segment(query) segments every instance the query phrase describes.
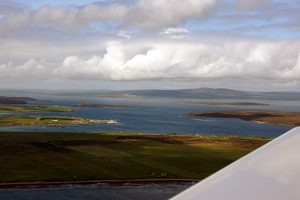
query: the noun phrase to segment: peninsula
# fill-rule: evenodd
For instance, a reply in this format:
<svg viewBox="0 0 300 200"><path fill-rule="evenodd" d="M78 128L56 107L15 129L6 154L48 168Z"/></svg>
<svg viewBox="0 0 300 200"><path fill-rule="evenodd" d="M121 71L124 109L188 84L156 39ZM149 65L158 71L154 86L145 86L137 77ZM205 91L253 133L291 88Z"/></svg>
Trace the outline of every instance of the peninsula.
<svg viewBox="0 0 300 200"><path fill-rule="evenodd" d="M111 124L113 120L105 120L91 119L79 117L67 116L1 116L0 119L0 127L7 126L64 126L68 125L87 124Z"/></svg>
<svg viewBox="0 0 300 200"><path fill-rule="evenodd" d="M0 113L13 113L36 112L72 112L80 109L80 108L68 106L52 105L12 105L0 104Z"/></svg>
<svg viewBox="0 0 300 200"><path fill-rule="evenodd" d="M226 118L237 118L250 121L262 123L266 123L282 125L293 126L299 126L300 124L300 113L298 112L277 111L267 110L219 110L215 111L193 112L186 113L184 114L200 117Z"/></svg>
<svg viewBox="0 0 300 200"><path fill-rule="evenodd" d="M33 99L35 98L23 97L12 97L0 96L0 104L27 104L27 102L35 102L39 100Z"/></svg>
<svg viewBox="0 0 300 200"><path fill-rule="evenodd" d="M268 106L269 104L260 103L248 102L214 102L198 101L182 101L185 103L190 104L194 104L209 105L226 106Z"/></svg>

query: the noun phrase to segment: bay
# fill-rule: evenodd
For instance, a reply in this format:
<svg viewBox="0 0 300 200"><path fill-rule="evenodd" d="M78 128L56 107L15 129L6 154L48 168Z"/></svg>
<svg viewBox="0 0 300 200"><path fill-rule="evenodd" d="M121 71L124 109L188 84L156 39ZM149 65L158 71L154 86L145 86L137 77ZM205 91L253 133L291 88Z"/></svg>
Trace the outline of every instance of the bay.
<svg viewBox="0 0 300 200"><path fill-rule="evenodd" d="M39 127L33 126L11 127L1 127L0 131L41 131L96 132L106 131L151 133L160 134L168 134L172 133L181 134L201 134L255 136L264 137L276 137L289 130L294 127L269 124L263 124L231 118L201 118L185 115L186 112L237 109L252 109L275 110L300 111L300 101L262 101L256 100L255 103L266 103L270 106L223 106L209 105L191 104L183 103L188 99L137 99L115 98L81 97L69 97L59 96L43 95L34 97L43 100L49 100L52 102L40 102L37 104L54 105L63 105L72 106L79 103L85 103L102 104L117 105L134 106L131 108L108 108L80 107L83 109L69 113L24 113L21 115L49 115L78 116L96 119L115 119L120 122L117 124L101 124L79 125L74 125L63 127ZM204 101L219 101L215 99ZM234 101L248 101L243 99ZM231 100L221 100L224 101L233 101Z"/></svg>

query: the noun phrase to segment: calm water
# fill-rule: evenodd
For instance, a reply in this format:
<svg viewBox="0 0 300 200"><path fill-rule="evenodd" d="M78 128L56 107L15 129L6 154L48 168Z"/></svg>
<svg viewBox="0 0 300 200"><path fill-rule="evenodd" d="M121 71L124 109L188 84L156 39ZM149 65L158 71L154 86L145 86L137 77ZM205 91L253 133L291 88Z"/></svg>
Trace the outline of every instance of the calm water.
<svg viewBox="0 0 300 200"><path fill-rule="evenodd" d="M112 186L78 186L59 188L37 189L0 190L0 199L3 200L54 200L52 199L59 200L105 200L158 200L162 200L167 199L173 196L191 186L191 184L177 184L160 185L153 184L149 185L125 186L116 187Z"/></svg>
<svg viewBox="0 0 300 200"><path fill-rule="evenodd" d="M262 109L279 110L300 111L300 101L254 101L261 103L269 103L269 106L259 106L255 107L243 106L220 106L198 105L187 104L182 102L184 100L172 99L132 99L102 98L66 97L48 96L46 95L35 98L46 100L51 100L52 102L42 104L61 105L73 105L79 103L91 103L104 104L125 105L134 106L134 108L113 109L111 108L84 108L81 110L70 113L55 113L55 115L67 115L80 116L97 119L116 119L121 123L114 125L105 124L81 125L75 125L62 128L58 127L0 127L0 131L77 131L81 132L96 131L126 131L165 134L171 133L186 134L196 134L200 133L207 134L231 134L247 136L276 137L292 128L291 126L283 126L267 124L262 124L236 119L208 118L199 118L185 115L182 113L193 111L202 111L224 109ZM41 113L30 113L25 115L41 115ZM42 113L42 115L53 115L53 113Z"/></svg>

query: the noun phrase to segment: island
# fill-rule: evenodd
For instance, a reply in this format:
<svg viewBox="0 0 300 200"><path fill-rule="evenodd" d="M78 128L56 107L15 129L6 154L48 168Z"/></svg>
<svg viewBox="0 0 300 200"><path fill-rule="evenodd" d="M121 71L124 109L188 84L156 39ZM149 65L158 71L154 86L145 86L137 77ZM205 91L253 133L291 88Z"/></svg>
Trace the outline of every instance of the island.
<svg viewBox="0 0 300 200"><path fill-rule="evenodd" d="M50 185L73 184L87 184L98 183L117 184L129 183L140 184L158 182L167 182L171 183L191 181L199 181L236 160L270 141L270 138L247 137L228 135L219 136L199 135L192 134L182 135L170 134L164 135L121 132L100 132L96 133L80 132L0 132L0 188L21 188L46 187Z"/></svg>
<svg viewBox="0 0 300 200"><path fill-rule="evenodd" d="M0 96L0 103L3 104L27 104L27 102L36 102L39 100L33 99L35 98L23 97L12 97Z"/></svg>
<svg viewBox="0 0 300 200"><path fill-rule="evenodd" d="M261 123L267 123L280 125L295 126L299 126L300 124L300 113L298 112L277 111L271 110L214 110L216 111L212 111L190 112L184 114L200 117L226 118L239 118L239 119L251 121Z"/></svg>
<svg viewBox="0 0 300 200"><path fill-rule="evenodd" d="M118 105L104 104L99 104L83 103L79 103L79 104L74 105L76 106L85 107L89 107L104 108L133 108L133 106Z"/></svg>
<svg viewBox="0 0 300 200"><path fill-rule="evenodd" d="M268 106L269 104L260 103L248 102L214 102L198 101L182 101L185 103L190 104L194 104L209 105L226 106Z"/></svg>
<svg viewBox="0 0 300 200"><path fill-rule="evenodd" d="M80 109L80 108L68 106L52 105L12 105L0 104L0 113L10 113L35 112L72 112Z"/></svg>
<svg viewBox="0 0 300 200"><path fill-rule="evenodd" d="M1 116L0 119L0 127L7 126L64 126L68 125L89 124L115 124L118 122L115 120L108 120L90 119L81 117L67 116Z"/></svg>

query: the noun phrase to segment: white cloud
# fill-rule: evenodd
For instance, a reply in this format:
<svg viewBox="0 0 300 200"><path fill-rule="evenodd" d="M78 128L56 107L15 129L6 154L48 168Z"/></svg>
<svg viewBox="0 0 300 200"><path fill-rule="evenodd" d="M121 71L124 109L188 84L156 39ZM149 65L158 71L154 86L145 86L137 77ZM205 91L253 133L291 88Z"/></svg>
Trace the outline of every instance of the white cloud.
<svg viewBox="0 0 300 200"><path fill-rule="evenodd" d="M285 79L291 82L300 78L300 41L287 41L283 42L269 41L244 41L231 39L224 42L217 41L213 44L206 42L201 42L194 40L187 43L170 41L162 43L158 41L155 43L147 43L147 41L140 41L135 44L123 42L119 42L107 43L106 54L93 56L88 59L83 59L78 56L68 56L62 62L61 66L49 66L46 62L38 61L31 59L21 65L15 66L11 63L1 65L1 79L13 78L17 79L20 78L47 79L56 78L60 79L97 80L105 80L122 81L154 79L187 79L191 80L208 79L218 79L231 78L240 80L247 79L258 79L274 81Z"/></svg>
<svg viewBox="0 0 300 200"><path fill-rule="evenodd" d="M59 27L67 29L89 25L94 23L111 24L118 26L150 30L148 29L160 29L166 27L179 25L189 20L204 17L215 6L215 0L188 0L184 1L176 0L171 1L155 0L141 0L133 5L128 5L119 3L103 4L88 4L82 7L66 7L45 5L35 10L31 10L28 8L23 8L23 12L13 12L5 13L5 17L0 19L0 35L21 28L26 25L38 25Z"/></svg>
<svg viewBox="0 0 300 200"><path fill-rule="evenodd" d="M15 64L11 62L6 64L2 64L0 65L0 69L1 73L0 74L0 78L3 80L11 80L15 81L24 80L39 80L48 79L52 72L52 69L47 67L43 64L43 61L38 61L34 59L30 59L25 62L25 63L18 65Z"/></svg>
<svg viewBox="0 0 300 200"><path fill-rule="evenodd" d="M117 35L121 37L125 37L125 38L129 39L132 37L130 35L125 32L127 31L119 31L119 33Z"/></svg>
<svg viewBox="0 0 300 200"><path fill-rule="evenodd" d="M27 8L23 9L20 13L15 13L12 15L5 16L1 18L0 19L0 36L5 36L9 33L14 31L24 26L29 22L30 18L30 10Z"/></svg>
<svg viewBox="0 0 300 200"><path fill-rule="evenodd" d="M186 1L176 0L169 1L161 0L140 0L137 7L131 9L126 16L126 21L125 19L124 24L130 26L148 30L151 29L158 29L162 28L167 27L177 26L187 21L192 19L196 19L204 17L213 9L216 3L215 0L184 0Z"/></svg>
<svg viewBox="0 0 300 200"><path fill-rule="evenodd" d="M159 34L163 35L178 34L182 34L189 33L189 32L188 30L181 27L172 27L170 28L164 28L162 32Z"/></svg>
<svg viewBox="0 0 300 200"><path fill-rule="evenodd" d="M101 6L96 4L89 4L81 8L73 7L69 8L46 6L41 7L33 12L33 16L32 21L38 24L47 24L54 25L67 28L72 28L80 26L87 25L94 22L103 22L111 20L121 20L125 15L128 9L127 7L119 4L113 4L105 6Z"/></svg>
<svg viewBox="0 0 300 200"><path fill-rule="evenodd" d="M158 34L162 36L166 36L173 39L181 39L185 38L186 34L190 33L189 32L188 30L181 27L173 27L169 28L165 28Z"/></svg>

